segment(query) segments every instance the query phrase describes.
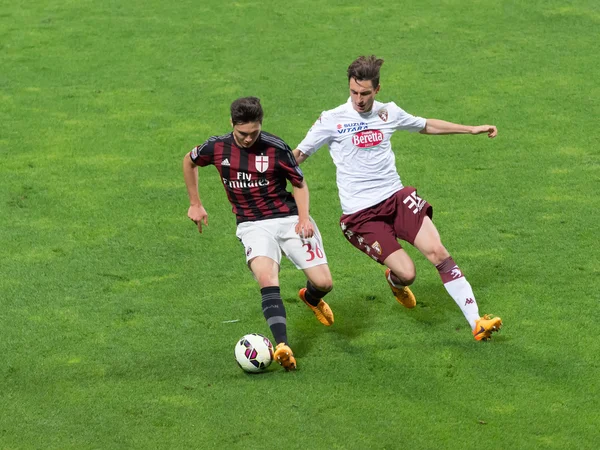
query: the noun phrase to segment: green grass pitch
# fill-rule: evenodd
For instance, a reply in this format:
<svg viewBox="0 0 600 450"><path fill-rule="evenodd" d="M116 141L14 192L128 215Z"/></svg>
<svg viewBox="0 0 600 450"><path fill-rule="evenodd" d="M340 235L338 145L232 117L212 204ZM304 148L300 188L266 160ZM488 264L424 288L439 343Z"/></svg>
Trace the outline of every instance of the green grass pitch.
<svg viewBox="0 0 600 450"><path fill-rule="evenodd" d="M600 278L599 50L600 9L596 1L447 0L346 2L342 1L146 1L35 0L3 3L0 9L0 449L482 449L596 449L600 440L599 302ZM200 169L200 192L209 216L209 226L201 236L186 217L188 204L180 167L183 155L211 135L228 132L228 104L238 96L259 95L266 110L264 129L282 137L294 148L321 112L347 100L345 69L356 56L373 53L383 58L381 101L394 101L412 114L470 124L494 123L499 129L499 137L395 135L393 141L401 177L433 205L442 240L471 282L482 312L500 315L506 328L489 343L475 342L458 308L445 291L434 268L410 248L419 273L413 290L419 305L409 312L395 303L383 278L383 268L349 246L338 229L339 205L331 160L325 147L302 166L311 192L311 212L322 232L335 286L328 300L337 317L334 327L323 328L295 295L305 279L287 260L281 267L281 286L299 371L290 374L274 366L259 376L246 375L234 364L233 349L236 339L249 332L270 333L261 314L259 290L244 264L242 249L235 237L235 221L214 168Z"/></svg>

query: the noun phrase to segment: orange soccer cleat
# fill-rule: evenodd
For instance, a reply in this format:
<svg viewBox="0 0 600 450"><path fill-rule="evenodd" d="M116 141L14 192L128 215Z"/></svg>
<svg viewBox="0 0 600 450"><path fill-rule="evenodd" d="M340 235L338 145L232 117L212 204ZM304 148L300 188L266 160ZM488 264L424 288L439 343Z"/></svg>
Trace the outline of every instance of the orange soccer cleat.
<svg viewBox="0 0 600 450"><path fill-rule="evenodd" d="M305 288L301 288L298 294L300 298L314 313L317 318L323 325L328 326L332 325L334 322L334 316L332 311L328 304L322 299L320 301L316 307L307 302L305 296L307 289Z"/></svg>
<svg viewBox="0 0 600 450"><path fill-rule="evenodd" d="M295 370L296 368L296 360L290 347L286 343L282 342L277 345L274 354L274 360L279 364L284 367L286 371Z"/></svg>
<svg viewBox="0 0 600 450"><path fill-rule="evenodd" d="M491 333L499 331L502 326L502 320L498 317L493 318L487 314L482 317L476 321L476 326L472 333L475 339L479 341L483 341L491 339Z"/></svg>

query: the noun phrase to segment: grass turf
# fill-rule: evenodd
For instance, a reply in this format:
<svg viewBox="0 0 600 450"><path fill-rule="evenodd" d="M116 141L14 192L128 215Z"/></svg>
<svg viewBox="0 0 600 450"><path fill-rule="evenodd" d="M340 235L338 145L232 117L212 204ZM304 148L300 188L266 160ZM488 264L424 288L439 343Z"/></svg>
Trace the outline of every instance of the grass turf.
<svg viewBox="0 0 600 450"><path fill-rule="evenodd" d="M372 448L594 448L599 439L598 364L598 151L594 132L600 92L595 76L600 64L594 38L600 15L594 2L371 2L362 6L338 2L177 2L37 2L3 5L0 15L0 329L0 406L0 448ZM395 304L384 281L382 268L349 246L337 228L339 212L332 164L324 148L303 166L311 190L312 212L324 237L336 288L328 298L336 316L335 326L325 330L295 296L304 277L286 262L280 275L291 337L301 370L288 374L275 367L260 376L245 376L233 362L234 341L247 332L269 333L261 314L258 289L245 267L230 209L214 169L200 170L200 191L209 215L209 229L200 237L186 217L187 201L180 169L182 154L211 135L228 131L228 104L239 95L261 96L266 112L264 128L297 145L320 112L346 101L345 69L355 56L373 53L383 58L381 101L393 100L413 114L465 123L495 123L501 132L497 140L466 136L429 137L398 133L393 139L401 178L435 206L435 220L444 241L473 286L482 311L501 315L506 329L490 343L475 343L458 309L445 292L434 269L415 252L417 309L408 312Z"/></svg>

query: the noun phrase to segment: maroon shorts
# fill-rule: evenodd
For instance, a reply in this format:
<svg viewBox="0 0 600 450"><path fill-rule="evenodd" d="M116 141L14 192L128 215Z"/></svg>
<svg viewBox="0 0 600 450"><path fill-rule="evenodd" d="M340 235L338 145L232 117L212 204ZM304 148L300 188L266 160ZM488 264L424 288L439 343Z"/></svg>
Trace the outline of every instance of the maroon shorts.
<svg viewBox="0 0 600 450"><path fill-rule="evenodd" d="M433 208L429 203L417 196L416 189L412 187L405 187L387 199L375 205L352 214L342 215L340 219L340 226L345 236L350 243L363 252L377 261L381 264L389 255L402 248L397 239L413 244L425 216L432 218Z"/></svg>

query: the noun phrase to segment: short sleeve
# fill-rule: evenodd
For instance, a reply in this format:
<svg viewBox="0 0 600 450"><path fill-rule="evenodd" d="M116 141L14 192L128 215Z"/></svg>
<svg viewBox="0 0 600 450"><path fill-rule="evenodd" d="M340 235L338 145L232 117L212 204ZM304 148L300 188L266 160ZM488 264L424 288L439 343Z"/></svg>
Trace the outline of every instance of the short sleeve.
<svg viewBox="0 0 600 450"><path fill-rule="evenodd" d="M408 113L398 106L392 101L389 106L394 115L394 124L396 130L403 130L413 132L418 132L424 129L426 125L426 119L418 116L414 116Z"/></svg>
<svg viewBox="0 0 600 450"><path fill-rule="evenodd" d="M302 171L298 165L294 156L290 148L286 144L286 149L282 150L280 154L279 160L280 166L285 173L285 177L296 187L301 187L304 179L304 176Z"/></svg>
<svg viewBox="0 0 600 450"><path fill-rule="evenodd" d="M327 112L323 112L307 133L307 135L297 147L301 152L307 155L310 155L317 151L322 146L330 143L332 135L331 130L330 116Z"/></svg>
<svg viewBox="0 0 600 450"><path fill-rule="evenodd" d="M190 157L192 161L195 164L199 166L206 166L214 163L214 139L210 138L205 142L201 145L193 148L190 153Z"/></svg>

